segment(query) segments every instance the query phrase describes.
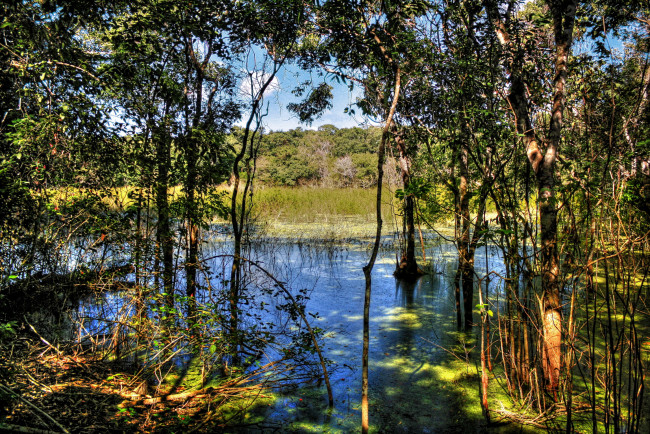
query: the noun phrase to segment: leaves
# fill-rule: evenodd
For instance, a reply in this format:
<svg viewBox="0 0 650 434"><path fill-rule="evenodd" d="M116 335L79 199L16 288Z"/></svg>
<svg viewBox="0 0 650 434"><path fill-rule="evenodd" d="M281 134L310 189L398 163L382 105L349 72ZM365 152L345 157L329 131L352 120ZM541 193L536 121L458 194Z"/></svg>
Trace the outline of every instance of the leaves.
<svg viewBox="0 0 650 434"><path fill-rule="evenodd" d="M296 114L301 122L311 125L315 119L321 115L326 110L330 109L332 105L331 99L333 98L332 90L332 86L323 82L311 90L305 100L300 103L292 103L288 104L287 108Z"/></svg>

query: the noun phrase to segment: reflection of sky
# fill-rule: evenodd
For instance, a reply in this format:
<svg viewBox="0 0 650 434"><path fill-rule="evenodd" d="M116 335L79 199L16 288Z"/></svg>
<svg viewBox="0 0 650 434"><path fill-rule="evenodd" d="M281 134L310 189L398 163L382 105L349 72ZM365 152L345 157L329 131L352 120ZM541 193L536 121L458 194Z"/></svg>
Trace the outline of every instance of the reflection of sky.
<svg viewBox="0 0 650 434"><path fill-rule="evenodd" d="M395 266L394 251L387 249L382 251L373 271L371 308L370 381L373 424L383 432L434 432L460 426L459 416L472 427L480 424L481 416L467 413L475 394L467 396L453 392L450 383L467 370L452 363L460 363L446 351L459 344L455 321L453 279L456 263L456 250L451 244L429 248L427 255L436 265L437 272L423 277L413 284L398 283L392 275ZM358 246L349 247L286 243L270 240L256 246L250 254L294 292L305 287L310 297L305 310L320 316L310 321L327 332L322 347L326 357L333 362L331 377L336 409L332 418L328 419L318 406L324 402L325 388L302 389L295 395L291 393L268 409L266 420L289 425L298 430L308 421L316 426L345 432L358 426L361 373L362 321L365 283L362 269L369 257L368 251ZM495 249L487 249L489 269L503 273L503 264ZM476 255L477 273L481 276L484 272L486 251L482 248ZM498 286L495 277L490 283L492 295ZM211 248L220 252L224 247L217 241ZM300 395L310 402L301 407ZM215 262L216 269L223 267Z"/></svg>
<svg viewBox="0 0 650 434"><path fill-rule="evenodd" d="M373 424L383 432L437 432L467 424L478 427L482 420L481 414L471 414L479 395L472 393L461 393L454 384L474 366L460 361L451 352L466 357L461 341L465 339L456 330L453 281L457 257L453 244L431 245L427 250L427 256L435 266L435 271L412 284L397 282L392 275L395 267L395 253L391 247L382 249L372 274L370 366L370 383ZM288 394L266 410L265 418L272 423L289 424L299 432L304 423L346 432L358 426L361 374L362 322L365 283L362 269L370 256L365 244L345 245L321 244L309 241L295 242L272 238L252 244L252 250L242 254L264 267L296 295L303 288L309 297L305 311L318 315L309 322L325 331L322 347L325 356L332 361L331 378L335 400L335 411L329 420L321 405L326 405L325 386L306 387ZM256 288L273 288L273 283L252 267L244 266L251 299L243 308L250 309L264 301L266 312L258 319L244 315L241 319L248 323L272 322L281 329L287 319L275 307L287 301L280 295L270 295ZM86 317L86 332L108 333L108 324L98 319L123 317L132 312L128 297L110 292L104 299L81 304L79 314ZM204 248L203 254L212 273L211 285L220 289L229 271L231 242L226 234L217 234ZM502 274L503 263L495 249L480 249L476 255L476 273L482 277L486 266ZM492 298L500 284L496 276L490 283ZM208 302L209 293L196 294L198 301ZM467 344L468 353L475 343Z"/></svg>

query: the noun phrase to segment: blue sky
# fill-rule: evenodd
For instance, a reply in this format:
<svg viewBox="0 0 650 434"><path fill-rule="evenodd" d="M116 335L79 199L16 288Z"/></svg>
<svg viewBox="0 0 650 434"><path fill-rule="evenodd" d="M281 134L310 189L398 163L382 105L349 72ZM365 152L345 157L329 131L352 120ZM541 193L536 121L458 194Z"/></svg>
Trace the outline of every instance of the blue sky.
<svg viewBox="0 0 650 434"><path fill-rule="evenodd" d="M352 91L345 85L338 83L329 76L320 76L315 72L300 71L297 66L289 64L284 66L276 75L277 81L270 86L265 95L265 107L268 107L268 114L264 120L266 128L275 131L285 131L299 127L303 129L317 129L320 125L331 124L339 128L347 128L362 125L367 119L359 114L352 116L344 111L348 107L355 109L354 105L357 96L361 94L361 90L356 88ZM333 94L332 107L325 112L310 125L300 123L297 117L286 108L288 103L301 101L300 99L291 93L294 88L305 81L312 81L314 85L324 81L331 85ZM246 122L242 120L236 124L241 126ZM259 71L263 68L259 66L255 69ZM245 93L244 86L243 84L241 90Z"/></svg>

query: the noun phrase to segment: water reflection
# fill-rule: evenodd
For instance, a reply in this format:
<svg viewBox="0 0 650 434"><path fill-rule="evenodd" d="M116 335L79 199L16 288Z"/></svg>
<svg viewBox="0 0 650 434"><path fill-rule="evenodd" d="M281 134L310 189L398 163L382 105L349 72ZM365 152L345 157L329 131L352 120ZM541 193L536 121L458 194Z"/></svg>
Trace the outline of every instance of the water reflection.
<svg viewBox="0 0 650 434"><path fill-rule="evenodd" d="M459 375L473 375L473 365L457 360L450 352L461 344L461 355L465 344L469 352L472 344L456 331L452 278L456 263L455 249L451 246L437 246L435 253L435 271L413 282L398 281L391 276L394 269L394 253L390 250L383 251L372 275L370 369L371 422L380 432L437 432L466 426L478 428L483 424L480 412L470 412L479 396L472 389L460 393L451 381L457 381ZM292 288L311 288L307 309L320 315L316 325L330 332L324 346L327 355L336 365L332 378L336 408L330 419L326 419L324 389L303 389L270 407L266 415L268 422L275 421L291 429L302 430L312 423L324 430L343 431L356 430L358 426L361 374L360 368L364 280L362 270L368 256L366 249L349 247L336 249L310 245L259 245L255 252L264 264L291 284ZM502 265L496 251L490 251L489 267ZM298 399L308 400L308 409L301 405ZM489 290L495 291L499 288L493 281ZM484 264L477 260L479 268Z"/></svg>
<svg viewBox="0 0 650 434"><path fill-rule="evenodd" d="M459 377L475 375L475 368L471 359L464 361L473 344L467 337L457 332L454 306L453 277L456 265L456 251L452 245L438 243L434 238L427 254L433 264L432 272L413 282L397 281L392 275L395 266L393 249L383 249L372 274L370 369L371 424L381 432L437 432L465 427L473 431L482 426L477 391L458 388ZM331 414L326 411L326 393L324 387L313 385L292 392L262 412L268 425L299 431L320 427L316 431L352 431L358 428L361 378L362 321L364 286L362 267L367 263L368 253L365 244L336 245L331 243L288 242L282 239L266 239L251 244L246 255L287 285L294 294L301 289L308 289L307 311L319 314L312 324L326 331L326 337L323 347L325 354L334 364L331 378L335 399L335 411ZM201 284L207 287L221 288L232 260L226 254L231 247L227 237L218 236L204 247L204 256L213 258L205 265L214 273L204 275ZM246 273L254 305L263 302L270 307L263 315L263 321L282 321L275 306L282 301L262 292L255 292L255 286L264 284L253 266ZM477 251L476 270L479 276L485 273L486 268L502 273L503 264L496 249ZM490 296L495 298L500 287L498 277L489 282ZM199 301L207 302L213 295L208 289L196 295ZM99 315L98 307L84 306L85 314ZM123 302L107 299L107 303L120 310Z"/></svg>

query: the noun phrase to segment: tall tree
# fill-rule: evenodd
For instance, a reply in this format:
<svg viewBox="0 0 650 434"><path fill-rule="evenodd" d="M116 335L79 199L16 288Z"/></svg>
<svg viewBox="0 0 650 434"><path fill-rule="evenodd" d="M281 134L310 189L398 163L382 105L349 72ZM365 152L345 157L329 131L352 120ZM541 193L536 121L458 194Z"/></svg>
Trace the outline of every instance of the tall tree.
<svg viewBox="0 0 650 434"><path fill-rule="evenodd" d="M576 13L578 4L578 0L548 1L549 11L552 19L555 51L551 119L546 140L540 140L538 129L533 125L526 85L521 47L517 46L517 39L512 35L514 23L517 21L515 3L510 1L504 9L498 3L490 1L484 2L487 13L506 54L506 65L510 74L510 91L508 99L513 111L517 132L521 135L524 148L537 180L541 243L540 261L543 295L543 357L544 373L551 390L557 390L561 366L562 324L559 281L559 259L557 242L556 162L561 139L566 92L566 86L569 56L571 52Z"/></svg>
<svg viewBox="0 0 650 434"><path fill-rule="evenodd" d="M111 182L111 172L119 161L119 155L114 159L102 158L114 142L108 140L107 116L96 98L102 87L98 70L102 57L86 48L80 33L82 28L103 23L110 10L104 1L93 2L93 8L88 8L75 1L60 0L45 2L5 2L0 7L2 18L0 26L0 95L0 198L3 202L0 212L1 239L7 248L17 241L19 246L12 258L20 258L7 273L54 272L59 265L53 252L39 252L38 245L45 246L54 241L45 237L62 232L42 230L51 225L59 226L62 222L51 213L51 187L67 185L75 182L80 168L86 168L86 184L95 186ZM89 225L79 225L87 229Z"/></svg>
<svg viewBox="0 0 650 434"><path fill-rule="evenodd" d="M467 329L471 328L474 306L474 256L479 242L485 234L484 212L488 195L495 181L495 174L499 173L511 156L511 152L504 145L509 130L495 127L503 122L501 103L497 92L501 82L495 47L495 37L486 30L486 23L480 12L480 4L474 0L448 3L445 8L430 12L428 19L420 23L422 34L426 35L426 61L420 74L414 77L404 89L405 95L398 112L404 123L411 125L412 135L423 144L419 158L422 169L418 174L429 179L428 185L443 184L454 197L455 238L458 254L458 266L454 281L458 327L463 326L462 313L465 317L464 324ZM477 211L473 219L471 210L472 200ZM428 162L423 162L425 155Z"/></svg>

